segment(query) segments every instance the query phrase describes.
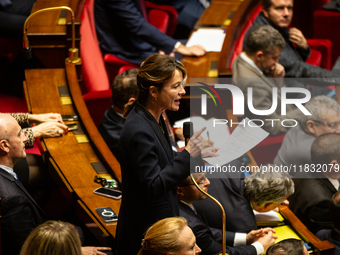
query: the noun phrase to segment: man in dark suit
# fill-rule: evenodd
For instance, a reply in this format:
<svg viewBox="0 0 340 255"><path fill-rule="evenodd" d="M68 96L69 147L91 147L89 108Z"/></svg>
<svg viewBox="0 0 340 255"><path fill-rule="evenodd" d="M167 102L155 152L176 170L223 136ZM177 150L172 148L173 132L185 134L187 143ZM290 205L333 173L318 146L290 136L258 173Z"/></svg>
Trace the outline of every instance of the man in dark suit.
<svg viewBox="0 0 340 255"><path fill-rule="evenodd" d="M95 20L98 39L101 50L103 54L109 53L130 62L138 65L149 56L160 51L166 54L177 53L188 56L203 56L206 50L200 45L187 47L176 40L164 34L157 28L147 22L147 15L144 0L95 0Z"/></svg>
<svg viewBox="0 0 340 255"><path fill-rule="evenodd" d="M204 215L198 215L192 202L205 199L206 197L194 184L189 176L178 185L177 194L179 202L179 208L180 216L186 218L188 222L188 225L192 230L196 237L196 243L202 250L202 255L208 254L206 255L220 254L222 249L222 230L208 227ZM275 238L271 235L274 231L270 228L265 228L267 229L254 230L246 234L240 233L226 232L227 253L231 255L236 254L244 255L245 254L261 254L271 245L275 242ZM194 176L195 180L203 191L207 192L210 181L206 178L204 173L195 173ZM230 247L237 243L238 247Z"/></svg>
<svg viewBox="0 0 340 255"><path fill-rule="evenodd" d="M45 221L47 218L43 211L36 203L26 190L18 179L13 170L14 165L21 159L26 156L25 149L25 143L27 139L23 132L22 133L21 128L13 117L7 114L0 114L0 184L1 212L2 216L1 221L2 241L2 253L11 255L15 254L19 254L22 245L31 231L37 226Z"/></svg>
<svg viewBox="0 0 340 255"><path fill-rule="evenodd" d="M14 165L21 159L26 157L25 148L25 144L27 138L16 120L10 114L0 114L0 187L1 209L1 247L3 255L16 255L20 253L20 250L24 242L32 230L47 220L47 217L43 211L30 195L24 187L13 170ZM104 254L99 251L108 251L112 249L105 247L82 247L83 254L89 254L93 253Z"/></svg>
<svg viewBox="0 0 340 255"><path fill-rule="evenodd" d="M293 17L293 0L262 0L262 11L256 19L252 27L247 32L244 38L244 42L246 41L249 34L256 27L263 25L270 25L279 31L285 40L286 46L281 51L279 61L285 69L285 77L296 78L318 78L318 85L324 85L337 83L335 78L340 78L340 73L335 71L329 71L309 64L305 62L310 55L310 49L304 36L300 30L292 27L288 29ZM326 88L314 87L311 90L312 96L314 96L328 93L330 91ZM298 82L293 84L297 86Z"/></svg>
<svg viewBox="0 0 340 255"><path fill-rule="evenodd" d="M311 148L311 154L312 164L308 165L304 168L308 176L305 176L304 172L300 179L295 178L294 181L296 185L296 192L290 198L290 208L299 219L305 224L308 229L314 233L323 228L332 228L333 225L330 217L328 208L333 195L336 193L339 188L339 183L338 179L340 176L339 172L340 152L340 134L331 133L318 136L314 141Z"/></svg>
<svg viewBox="0 0 340 255"><path fill-rule="evenodd" d="M331 242L335 247L334 255L340 255L340 192L336 192L338 193L334 194L329 207L330 216L332 220L334 227L333 229L324 229L319 231L316 235L320 240L327 240Z"/></svg>
<svg viewBox="0 0 340 255"><path fill-rule="evenodd" d="M267 166L261 166L263 167L246 178L244 178L244 172L229 172L225 174L225 178L211 178L210 183L209 194L216 198L222 205L226 214L226 231L247 233L254 229L257 229L256 219L253 210L260 212L267 212L275 209L281 204L288 204L287 197L294 193L294 184L289 175L283 172L276 172ZM200 215L205 215L209 226L215 228L222 229L222 214L220 208L211 200L206 199L193 204Z"/></svg>
<svg viewBox="0 0 340 255"><path fill-rule="evenodd" d="M137 75L138 69L132 68L134 69L129 69L121 74L117 75L111 87L112 91L112 101L113 105L105 112L103 118L98 126L98 130L114 155L119 161L119 155L120 151L118 147L119 138L120 138L125 120L123 117L124 109L124 105L128 103L134 102L138 97L139 90L137 84Z"/></svg>

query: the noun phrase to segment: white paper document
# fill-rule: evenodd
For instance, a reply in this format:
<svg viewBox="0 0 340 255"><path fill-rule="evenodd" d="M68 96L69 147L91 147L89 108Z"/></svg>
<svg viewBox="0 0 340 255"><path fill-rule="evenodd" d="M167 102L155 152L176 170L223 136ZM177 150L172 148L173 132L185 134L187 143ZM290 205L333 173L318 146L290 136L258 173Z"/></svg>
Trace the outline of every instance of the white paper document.
<svg viewBox="0 0 340 255"><path fill-rule="evenodd" d="M220 148L217 152L220 156L216 157L208 158L203 159L210 164L216 166L221 166L228 163L233 160L238 158L247 152L255 146L270 134L259 127L252 127L256 124L252 122L251 127L247 125L249 120L250 119L246 118L239 123L245 123L245 125L239 124L238 126L232 133Z"/></svg>
<svg viewBox="0 0 340 255"><path fill-rule="evenodd" d="M192 34L186 45L188 47L199 44L200 45L201 45L205 48L207 52L220 52L222 49L223 44L225 36L225 33L223 29L198 29L197 31Z"/></svg>

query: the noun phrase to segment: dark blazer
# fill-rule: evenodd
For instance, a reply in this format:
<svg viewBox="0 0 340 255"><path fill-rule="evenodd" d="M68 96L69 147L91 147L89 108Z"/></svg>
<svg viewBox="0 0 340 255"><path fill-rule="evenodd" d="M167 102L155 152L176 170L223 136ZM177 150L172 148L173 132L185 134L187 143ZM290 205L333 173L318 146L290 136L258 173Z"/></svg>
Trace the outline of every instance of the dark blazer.
<svg viewBox="0 0 340 255"><path fill-rule="evenodd" d="M143 16L141 7L138 0L95 0L95 21L97 34L100 47L103 54L109 53L118 57L136 64L139 64L152 54L156 53L162 49L167 55L172 51L177 41L166 35L146 21Z"/></svg>
<svg viewBox="0 0 340 255"><path fill-rule="evenodd" d="M119 156L120 150L118 146L119 139L121 135L125 119L116 113L114 109L111 106L104 114L103 118L100 123L98 127L98 130L110 149L117 159L119 159Z"/></svg>
<svg viewBox="0 0 340 255"><path fill-rule="evenodd" d="M333 228L333 230L327 229L322 229L324 230L320 230L316 235L319 239L323 241L323 240L327 240L331 242L334 246L335 248L334 255L340 255L340 233L336 232Z"/></svg>
<svg viewBox="0 0 340 255"><path fill-rule="evenodd" d="M314 233L321 229L326 228L332 228L333 226L329 213L329 205L332 197L337 191L330 181L321 174L317 174L314 178L306 178L300 179L294 178L295 188L295 193L288 198L290 203L289 206L293 213L305 224L308 229Z"/></svg>
<svg viewBox="0 0 340 255"><path fill-rule="evenodd" d="M1 230L2 254L7 255L12 255L19 254L22 245L32 230L47 220L46 215L18 180L17 180L10 174L0 167L0 186L1 208Z"/></svg>
<svg viewBox="0 0 340 255"><path fill-rule="evenodd" d="M140 248L140 243L147 228L159 220L168 217L179 215L177 196L177 184L188 176L190 172L190 155L185 149L176 156L171 148L170 141L164 121L161 116L160 121L164 128L164 135L156 120L144 107L137 103L135 107L129 114L124 125L119 145L122 151L122 157L121 164L123 184L122 190L123 194L120 210L116 238L116 244L117 254L137 254Z"/></svg>
<svg viewBox="0 0 340 255"><path fill-rule="evenodd" d="M185 218L188 222L188 225L192 230L196 237L196 242L198 246L202 249L201 255L207 255L220 254L222 250L222 230L208 227L203 217L198 215L189 207L183 203L179 202L179 208L180 216ZM238 254L241 255L252 254L256 255L257 253L255 247L250 245L246 246L230 247L227 246L233 246L234 237L236 233L228 232L226 233L227 245L226 252L230 255L234 255Z"/></svg>
<svg viewBox="0 0 340 255"><path fill-rule="evenodd" d="M246 233L257 228L256 220L249 201L244 196L244 173L228 173L225 178L210 178L210 183L208 192L220 202L224 208L226 216L226 231ZM195 201L194 205L197 211L201 215L205 215L209 226L215 228L222 229L222 214L220 209L211 199L206 199L199 201Z"/></svg>
<svg viewBox="0 0 340 255"><path fill-rule="evenodd" d="M279 62L284 66L286 75L285 77L296 78L318 78L318 85L324 84L324 85L337 83L334 79L335 77L339 77L340 73L333 71L329 71L325 69L311 65L305 62L310 55L310 49L305 50L299 47L295 47L289 39L289 30L286 28L282 28L274 26L267 20L262 11L257 17L252 26L247 32L244 38L243 49L245 46L245 42L250 32L255 28L262 25L270 25L277 29L283 37L285 41L286 45L281 51L279 58ZM322 94L324 88L315 88L316 91L311 90L311 93L315 95L318 94Z"/></svg>

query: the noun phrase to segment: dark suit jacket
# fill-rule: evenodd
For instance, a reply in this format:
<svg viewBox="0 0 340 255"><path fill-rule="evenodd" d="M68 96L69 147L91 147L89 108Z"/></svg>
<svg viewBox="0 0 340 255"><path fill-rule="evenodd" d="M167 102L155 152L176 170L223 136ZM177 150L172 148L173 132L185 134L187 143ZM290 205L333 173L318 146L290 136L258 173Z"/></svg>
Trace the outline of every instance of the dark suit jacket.
<svg viewBox="0 0 340 255"><path fill-rule="evenodd" d="M104 114L103 118L100 123L98 127L98 130L107 144L110 149L117 159L119 159L119 156L120 150L118 146L119 139L121 135L125 119L116 113L114 109L111 106Z"/></svg>
<svg viewBox="0 0 340 255"><path fill-rule="evenodd" d="M123 184L123 195L119 215L116 239L116 248L119 254L137 254L140 248L140 243L147 228L157 221L164 218L179 215L177 196L177 184L188 176L190 172L190 154L185 150L175 156L171 148L169 136L163 119L159 120L163 125L165 133L163 134L158 123L150 113L138 103L135 107L129 114L124 125L119 145L122 150L122 157L121 164Z"/></svg>
<svg viewBox="0 0 340 255"><path fill-rule="evenodd" d="M326 228L332 228L333 226L332 222L329 215L329 204L333 196L337 191L330 181L321 174L317 174L314 178L306 178L300 179L294 178L295 188L295 193L288 198L289 202L290 202L289 206L293 213L305 224L308 229L314 233L321 229Z"/></svg>
<svg viewBox="0 0 340 255"><path fill-rule="evenodd" d="M222 250L222 230L214 228L210 228L205 222L203 217L195 214L195 213L190 207L180 202L179 203L180 216L185 218L188 222L188 225L192 230L196 237L196 242L198 246L202 249L201 255L207 255L220 254ZM235 233L227 232L226 235L227 242L227 247L226 252L230 255L234 255L238 254L241 255L252 254L256 255L257 253L255 247L249 245L247 246L229 247L228 246L232 246L234 241Z"/></svg>
<svg viewBox="0 0 340 255"><path fill-rule="evenodd" d="M322 229L324 230L320 230L316 235L319 239L323 241L323 240L327 240L331 242L335 247L334 255L340 255L340 233L339 233L334 230L326 229Z"/></svg>
<svg viewBox="0 0 340 255"><path fill-rule="evenodd" d="M2 254L12 255L19 254L21 247L28 236L33 229L47 220L46 215L29 194L19 181L18 181L10 174L1 168L0 169L0 186L1 208L1 230Z"/></svg>
<svg viewBox="0 0 340 255"><path fill-rule="evenodd" d="M143 16L139 0L95 0L95 18L96 28L99 44L103 54L108 53L112 54L118 57L136 64L140 64L147 57L152 54L156 53L161 50L168 54L172 51L177 41L166 35L146 21Z"/></svg>
<svg viewBox="0 0 340 255"><path fill-rule="evenodd" d="M225 178L210 178L210 183L208 192L220 202L224 208L226 216L226 231L246 233L257 228L256 220L249 202L244 196L244 173L228 173ZM199 201L195 201L194 205L197 211L201 215L205 215L209 226L215 228L222 229L222 214L220 209L211 199L206 199Z"/></svg>
<svg viewBox="0 0 340 255"><path fill-rule="evenodd" d="M249 33L255 28L262 25L270 25L279 31L285 40L286 44L286 47L282 49L279 58L279 62L285 67L286 77L297 78L322 78L317 82L324 82L325 85L335 83L334 78L340 75L338 72L332 72L322 68L311 65L305 62L310 55L310 49L305 50L294 46L289 40L289 30L286 28L280 28L272 25L266 18L262 11L257 17L251 28L247 32L244 38L244 43L247 38ZM311 94L322 94L323 91L322 88L317 88L314 90L320 90ZM245 42L242 46L245 47ZM320 83L317 84L320 85Z"/></svg>

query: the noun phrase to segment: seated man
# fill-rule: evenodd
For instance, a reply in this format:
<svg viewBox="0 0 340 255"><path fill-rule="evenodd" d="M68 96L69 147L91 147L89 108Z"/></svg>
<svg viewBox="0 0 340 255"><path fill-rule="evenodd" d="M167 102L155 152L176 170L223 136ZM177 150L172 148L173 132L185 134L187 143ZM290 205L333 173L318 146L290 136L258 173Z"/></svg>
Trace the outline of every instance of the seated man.
<svg viewBox="0 0 340 255"><path fill-rule="evenodd" d="M312 144L317 136L327 133L340 133L340 105L333 99L326 96L318 96L311 99L304 107L312 114L310 115L305 115L299 120L299 124L289 130L285 136L282 144L277 156L274 158L274 164L288 166L293 165L298 166L302 164L311 164L311 155L310 153ZM297 173L291 170L290 175L294 176Z"/></svg>
<svg viewBox="0 0 340 255"><path fill-rule="evenodd" d="M282 48L281 53L279 57L279 61L285 69L285 77L296 78L318 78L319 82L326 84L335 84L336 82L335 78L340 78L340 72L330 71L305 63L310 55L310 50L306 40L301 31L293 27L288 29L293 17L293 0L262 0L262 11L256 19L252 27L247 32L244 38L244 42L246 42L247 38L252 30L258 26L267 25L273 26L274 28L278 30L285 40L286 46ZM314 87L311 90L312 97L313 96L325 94L330 90L324 88Z"/></svg>
<svg viewBox="0 0 340 255"><path fill-rule="evenodd" d="M187 56L202 56L206 53L204 47L200 45L195 45L188 48L176 40L164 34L157 28L147 22L146 8L143 0L112 0L108 1L104 0L95 0L95 21L97 34L100 47L103 54L109 53L132 63L139 65L149 56L155 53L162 52L166 54L177 53Z"/></svg>
<svg viewBox="0 0 340 255"><path fill-rule="evenodd" d="M332 222L330 217L328 208L332 197L337 191L339 188L339 183L338 178L340 178L339 164L340 160L340 134L335 134L324 134L317 137L313 143L311 149L311 154L312 164L305 165L298 171L306 171L301 173L301 178L295 178L294 181L296 188L295 194L289 198L290 208L293 212L311 232L315 233L322 228L332 228Z"/></svg>
<svg viewBox="0 0 340 255"><path fill-rule="evenodd" d="M266 255L307 255L309 254L305 246L304 245L302 240L301 240L290 238L291 239L286 239L279 242L273 245L267 250Z"/></svg>
<svg viewBox="0 0 340 255"><path fill-rule="evenodd" d="M248 94L248 87L253 89L252 97L253 101L253 107L258 110L267 110L271 108L273 104L273 89L282 87L283 78L285 74L285 70L278 62L281 49L285 47L285 43L283 38L277 30L270 26L261 26L253 30L249 35L245 44L245 51L235 59L232 69L232 76L235 83L242 91L245 96ZM250 112L246 106L246 114L249 118L262 119L264 122L263 128L272 135L277 135L288 132L289 126L296 124L290 120L286 121L286 126L281 125L282 119L300 119L304 114L297 108L289 104L286 109L287 115L281 115L281 92L279 88L277 91L277 108L273 113L262 116L256 115ZM264 121L267 119L275 119L279 121ZM278 79L269 79L268 77L273 78Z"/></svg>
<svg viewBox="0 0 340 255"><path fill-rule="evenodd" d="M19 254L22 245L32 230L47 220L47 216L30 195L21 183L13 170L13 168L18 161L26 156L25 149L25 144L27 138L16 120L8 114L0 114L0 178L1 218L1 247L3 255L15 255ZM83 247L83 253L87 253L93 251L94 247ZM109 250L111 249L103 247L104 250Z"/></svg>
<svg viewBox="0 0 340 255"><path fill-rule="evenodd" d="M202 255L209 254L209 255L220 254L222 249L221 247L222 241L222 229L211 228L206 224L204 214L201 218L196 212L193 203L195 201L202 200L207 197L197 189L189 176L178 185L177 194L179 202L179 210L180 216L186 218L188 225L193 231L196 237L196 243L202 250ZM246 234L226 232L226 242L227 246L233 246L238 243L239 246L235 247L227 247L227 253L231 255L236 254L244 255L245 254L261 254L271 245L275 242L275 237L272 236L273 229L267 227L266 229L254 230ZM193 175L196 181L206 193L208 189L209 181L206 177L204 173L195 173Z"/></svg>
<svg viewBox="0 0 340 255"><path fill-rule="evenodd" d="M275 172L269 168L275 166L261 166L263 167L246 178L244 178L244 172L227 172L225 178L211 178L210 183L209 194L216 198L223 205L226 215L226 231L247 233L252 230L257 229L256 219L253 210L260 212L267 212L275 209L281 204L288 204L287 197L294 193L294 183L287 173ZM220 209L214 202L209 199L207 199L193 203L198 213L205 216L210 227L222 229L222 214Z"/></svg>
<svg viewBox="0 0 340 255"><path fill-rule="evenodd" d="M119 151L118 144L119 140L125 120L123 117L124 109L124 105L128 103L134 102L138 97L139 91L137 84L137 75L138 69L133 68L126 71L116 76L113 82L111 87L112 91L112 101L113 105L105 112L103 118L98 127L98 130L114 155L119 159Z"/></svg>
<svg viewBox="0 0 340 255"><path fill-rule="evenodd" d="M316 235L320 240L327 240L331 242L335 247L335 250L334 255L340 255L340 193L339 191L333 195L329 208L330 216L332 220L334 228L332 229L324 229L319 231Z"/></svg>

